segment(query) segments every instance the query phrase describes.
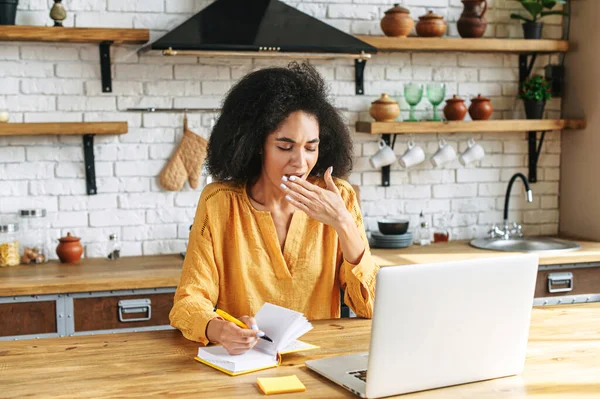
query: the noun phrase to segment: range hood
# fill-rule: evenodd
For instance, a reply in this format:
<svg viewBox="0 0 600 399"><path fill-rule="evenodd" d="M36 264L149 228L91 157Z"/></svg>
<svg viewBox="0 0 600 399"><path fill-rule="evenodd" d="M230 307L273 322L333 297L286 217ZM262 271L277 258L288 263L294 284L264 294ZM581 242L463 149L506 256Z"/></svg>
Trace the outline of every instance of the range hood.
<svg viewBox="0 0 600 399"><path fill-rule="evenodd" d="M370 58L370 53L377 53L376 48L346 33L341 31L278 0L217 0L183 23L160 38L151 45L151 50L163 50L163 55L212 55L235 55L241 53L250 56L268 55L281 57L295 53L301 53L308 58L322 58L318 56L359 58L363 60Z"/></svg>

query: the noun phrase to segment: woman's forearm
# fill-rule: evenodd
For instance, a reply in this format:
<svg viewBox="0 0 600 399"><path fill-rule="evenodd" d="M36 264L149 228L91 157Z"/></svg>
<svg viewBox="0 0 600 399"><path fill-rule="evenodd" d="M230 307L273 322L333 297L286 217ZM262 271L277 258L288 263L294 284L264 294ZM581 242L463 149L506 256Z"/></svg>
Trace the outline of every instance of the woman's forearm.
<svg viewBox="0 0 600 399"><path fill-rule="evenodd" d="M350 214L348 214L348 217L336 228L345 261L355 265L360 262L365 251L365 246L361 236L359 230Z"/></svg>

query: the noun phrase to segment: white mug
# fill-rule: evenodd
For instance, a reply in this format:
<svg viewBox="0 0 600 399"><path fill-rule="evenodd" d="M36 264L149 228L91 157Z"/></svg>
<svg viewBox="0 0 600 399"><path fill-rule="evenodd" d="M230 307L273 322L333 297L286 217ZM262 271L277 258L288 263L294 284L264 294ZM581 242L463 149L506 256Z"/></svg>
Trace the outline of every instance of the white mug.
<svg viewBox="0 0 600 399"><path fill-rule="evenodd" d="M456 152L452 146L446 143L445 139L439 139L439 148L437 152L431 157L431 162L435 168L442 165L455 159L456 157Z"/></svg>
<svg viewBox="0 0 600 399"><path fill-rule="evenodd" d="M474 139L470 138L467 143L468 149L463 152L459 157L459 159L462 165L465 166L472 162L480 160L485 157L485 151L480 145L475 143Z"/></svg>
<svg viewBox="0 0 600 399"><path fill-rule="evenodd" d="M404 154L400 158L398 162L404 168L408 168L416 165L422 163L425 159L425 154L423 150L420 146L416 145L412 139L408 143L408 148Z"/></svg>
<svg viewBox="0 0 600 399"><path fill-rule="evenodd" d="M391 147L387 145L383 139L380 139L378 144L379 148L378 152L371 157L369 161L372 167L378 169L382 167L392 165L396 160L396 156L394 152Z"/></svg>

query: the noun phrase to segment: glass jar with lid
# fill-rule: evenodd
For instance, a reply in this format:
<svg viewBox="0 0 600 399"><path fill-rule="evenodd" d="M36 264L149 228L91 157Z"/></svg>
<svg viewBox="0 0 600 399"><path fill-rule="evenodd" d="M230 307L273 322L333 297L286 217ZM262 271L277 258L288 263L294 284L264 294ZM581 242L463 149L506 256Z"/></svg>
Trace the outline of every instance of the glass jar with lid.
<svg viewBox="0 0 600 399"><path fill-rule="evenodd" d="M49 223L45 209L24 209L19 211L21 232L20 234L21 240L20 250L21 264L36 264L48 262L48 245Z"/></svg>
<svg viewBox="0 0 600 399"><path fill-rule="evenodd" d="M0 267L16 266L20 263L19 254L18 227L18 223L0 223Z"/></svg>

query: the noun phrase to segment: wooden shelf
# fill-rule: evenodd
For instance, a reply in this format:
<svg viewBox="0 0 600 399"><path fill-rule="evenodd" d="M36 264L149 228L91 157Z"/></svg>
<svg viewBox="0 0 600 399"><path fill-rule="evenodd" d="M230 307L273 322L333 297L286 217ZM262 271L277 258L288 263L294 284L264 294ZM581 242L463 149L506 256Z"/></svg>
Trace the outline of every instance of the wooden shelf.
<svg viewBox="0 0 600 399"><path fill-rule="evenodd" d="M99 43L108 41L117 44L142 44L149 41L149 29L143 29L100 28L77 28L55 27L31 26L16 26L0 26L0 41L56 42L77 43Z"/></svg>
<svg viewBox="0 0 600 399"><path fill-rule="evenodd" d="M411 134L440 133L461 133L465 132L474 133L511 132L550 131L568 129L583 129L587 126L585 120L543 120L499 120L477 121L458 121L436 122L370 122L360 121L356 123L356 131L360 133L379 134Z"/></svg>
<svg viewBox="0 0 600 399"><path fill-rule="evenodd" d="M124 134L128 132L128 126L127 122L73 122L71 123L8 123L0 124L0 136L27 135L65 135L112 134Z"/></svg>
<svg viewBox="0 0 600 399"><path fill-rule="evenodd" d="M473 39L453 38L430 38L416 37L398 38L382 36L355 36L359 39L377 48L381 51L441 51L499 53L543 53L564 52L568 51L569 45L568 41L564 40L544 40L510 39L484 38Z"/></svg>

